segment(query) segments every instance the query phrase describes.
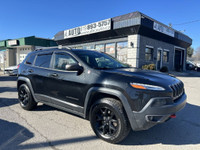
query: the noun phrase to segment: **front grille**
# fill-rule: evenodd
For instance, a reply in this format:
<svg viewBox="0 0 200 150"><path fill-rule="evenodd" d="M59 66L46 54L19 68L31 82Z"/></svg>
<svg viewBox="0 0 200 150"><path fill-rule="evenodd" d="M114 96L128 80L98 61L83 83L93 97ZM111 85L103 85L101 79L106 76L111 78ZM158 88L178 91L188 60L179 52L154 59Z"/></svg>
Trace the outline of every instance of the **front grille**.
<svg viewBox="0 0 200 150"><path fill-rule="evenodd" d="M181 82L174 84L169 87L172 89L173 93L173 99L176 99L182 95L184 91L184 86L182 82Z"/></svg>

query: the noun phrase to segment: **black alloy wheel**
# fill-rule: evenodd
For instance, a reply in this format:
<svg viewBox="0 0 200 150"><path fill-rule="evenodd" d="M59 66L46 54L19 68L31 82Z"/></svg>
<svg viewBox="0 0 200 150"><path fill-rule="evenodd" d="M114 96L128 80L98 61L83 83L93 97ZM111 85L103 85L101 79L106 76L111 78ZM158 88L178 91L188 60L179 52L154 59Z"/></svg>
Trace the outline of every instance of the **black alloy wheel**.
<svg viewBox="0 0 200 150"><path fill-rule="evenodd" d="M26 110L31 110L36 107L37 104L33 98L29 88L26 84L22 84L22 86L21 84L18 90L18 99L22 108Z"/></svg>
<svg viewBox="0 0 200 150"><path fill-rule="evenodd" d="M119 125L118 121L116 117L116 116L113 111L108 108L108 107L103 106L98 108L97 108L95 113L96 117L95 116L96 120L96 124L97 132L106 138L108 137L112 137L117 132Z"/></svg>
<svg viewBox="0 0 200 150"><path fill-rule="evenodd" d="M108 142L113 143L118 143L124 139L128 134L130 130L130 126L124 110L121 103L117 100L110 98L104 98L99 100L91 107L90 114L90 122L93 129L96 135L100 138Z"/></svg>
<svg viewBox="0 0 200 150"><path fill-rule="evenodd" d="M24 106L24 107L28 104L29 96L27 89L26 90L25 86L24 86L20 88L19 93L19 100L22 106Z"/></svg>

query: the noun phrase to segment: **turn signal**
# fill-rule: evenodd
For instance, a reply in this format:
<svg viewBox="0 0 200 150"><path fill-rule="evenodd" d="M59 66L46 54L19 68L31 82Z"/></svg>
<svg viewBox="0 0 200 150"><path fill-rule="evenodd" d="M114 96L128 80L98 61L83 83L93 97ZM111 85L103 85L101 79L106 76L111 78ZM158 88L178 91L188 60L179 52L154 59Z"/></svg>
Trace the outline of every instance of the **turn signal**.
<svg viewBox="0 0 200 150"><path fill-rule="evenodd" d="M141 85L131 84L129 84L133 87L139 89L147 89L145 87Z"/></svg>
<svg viewBox="0 0 200 150"><path fill-rule="evenodd" d="M163 87L152 85L147 84L135 83L134 84L133 82L129 84L134 88L139 89L143 89L152 90L161 91L165 90Z"/></svg>

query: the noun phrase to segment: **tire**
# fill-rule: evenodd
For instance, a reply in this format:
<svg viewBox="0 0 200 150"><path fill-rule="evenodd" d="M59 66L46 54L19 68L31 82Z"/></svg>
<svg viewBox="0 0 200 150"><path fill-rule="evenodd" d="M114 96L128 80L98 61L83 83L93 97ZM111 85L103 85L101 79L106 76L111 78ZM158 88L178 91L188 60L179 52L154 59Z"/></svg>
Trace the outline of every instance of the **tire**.
<svg viewBox="0 0 200 150"><path fill-rule="evenodd" d="M30 110L34 109L37 105L37 104L33 98L33 97L29 88L26 84L22 84L22 86L21 84L18 90L18 99L21 107L26 110Z"/></svg>
<svg viewBox="0 0 200 150"><path fill-rule="evenodd" d="M92 128L96 135L103 140L108 142L111 143L118 143L125 139L128 134L129 134L130 130L130 125L128 119L124 110L121 103L117 100L110 98L104 98L99 100L93 104L90 110L90 117L89 117Z"/></svg>

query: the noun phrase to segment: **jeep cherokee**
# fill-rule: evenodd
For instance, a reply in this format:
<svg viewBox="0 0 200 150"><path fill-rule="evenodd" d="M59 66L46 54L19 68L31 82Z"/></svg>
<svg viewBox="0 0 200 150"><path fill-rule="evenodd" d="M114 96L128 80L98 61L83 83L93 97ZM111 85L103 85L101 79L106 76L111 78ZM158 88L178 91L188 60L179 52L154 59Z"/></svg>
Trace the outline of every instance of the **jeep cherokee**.
<svg viewBox="0 0 200 150"><path fill-rule="evenodd" d="M157 124L162 123L170 119L175 117L175 113L183 108L186 104L186 96L183 83L178 79L176 77L155 71L149 71L132 68L118 61L112 57L104 53L95 51L85 50L74 50L67 48L50 48L46 49L36 50L28 54L24 61L20 65L18 72L18 81L17 85L19 102L22 108L26 110L30 110L36 107L37 103L40 102L80 116L90 120L91 126L97 136L106 141L112 143L117 143L123 140L128 134L131 128L135 131L142 130L146 130Z"/></svg>

